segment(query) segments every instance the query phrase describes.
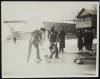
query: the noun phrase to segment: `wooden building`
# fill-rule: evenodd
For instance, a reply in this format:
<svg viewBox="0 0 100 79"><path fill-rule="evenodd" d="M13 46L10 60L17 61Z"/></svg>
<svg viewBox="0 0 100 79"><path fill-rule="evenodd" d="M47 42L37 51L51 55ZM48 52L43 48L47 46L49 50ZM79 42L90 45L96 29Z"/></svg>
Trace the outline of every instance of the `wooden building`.
<svg viewBox="0 0 100 79"><path fill-rule="evenodd" d="M85 29L91 29L96 37L97 31L97 11L83 8L79 13L77 16L76 27L76 29L82 29L83 32Z"/></svg>

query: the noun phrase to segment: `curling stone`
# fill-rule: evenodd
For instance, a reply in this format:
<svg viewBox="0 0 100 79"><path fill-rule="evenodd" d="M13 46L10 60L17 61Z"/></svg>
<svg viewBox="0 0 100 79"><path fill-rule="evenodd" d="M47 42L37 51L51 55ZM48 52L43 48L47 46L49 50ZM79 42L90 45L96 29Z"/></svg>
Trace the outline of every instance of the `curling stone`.
<svg viewBox="0 0 100 79"><path fill-rule="evenodd" d="M73 61L76 62L77 59L80 59L77 57L75 57Z"/></svg>
<svg viewBox="0 0 100 79"><path fill-rule="evenodd" d="M77 59L76 62L78 64L83 64L85 62L83 60L79 59Z"/></svg>

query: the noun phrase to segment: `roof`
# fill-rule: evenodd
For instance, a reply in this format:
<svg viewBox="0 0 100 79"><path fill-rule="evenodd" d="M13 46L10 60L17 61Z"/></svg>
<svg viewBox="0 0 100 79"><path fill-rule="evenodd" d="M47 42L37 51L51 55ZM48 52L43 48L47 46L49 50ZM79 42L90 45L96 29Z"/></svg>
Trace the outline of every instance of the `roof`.
<svg viewBox="0 0 100 79"><path fill-rule="evenodd" d="M10 21L5 21L4 19L4 23L18 23L25 22L23 23L28 22L24 20L20 20Z"/></svg>
<svg viewBox="0 0 100 79"><path fill-rule="evenodd" d="M29 32L33 31L37 29L41 29L39 28L44 27L43 22L40 20L35 18L31 18L30 20L29 18L29 22L28 20L26 24L25 22L24 28L24 32Z"/></svg>
<svg viewBox="0 0 100 79"><path fill-rule="evenodd" d="M64 22L57 21L59 22L55 21L54 22L52 21L45 21L43 22L54 23L63 23L67 24L65 23L70 24L74 24L74 21L70 21Z"/></svg>
<svg viewBox="0 0 100 79"><path fill-rule="evenodd" d="M88 11L92 14L95 15L97 15L97 12L95 10L85 9Z"/></svg>
<svg viewBox="0 0 100 79"><path fill-rule="evenodd" d="M97 12L95 10L87 9L83 8L79 13L77 16L77 18L82 16L91 15L97 15Z"/></svg>

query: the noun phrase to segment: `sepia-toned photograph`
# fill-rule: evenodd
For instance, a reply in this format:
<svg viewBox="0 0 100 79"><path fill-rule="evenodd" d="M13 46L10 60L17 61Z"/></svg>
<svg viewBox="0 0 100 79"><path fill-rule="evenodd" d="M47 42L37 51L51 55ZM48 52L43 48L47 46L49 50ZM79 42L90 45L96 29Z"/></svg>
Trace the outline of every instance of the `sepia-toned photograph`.
<svg viewBox="0 0 100 79"><path fill-rule="evenodd" d="M2 69L2 78L50 78L55 77L53 78L64 77L98 77L99 57L99 26L99 12L100 6L99 2L93 1L95 2L74 2L62 1L64 2L58 1L53 2L51 1L45 2L39 1L2 1L1 4L1 36L2 50L1 55L2 61L1 65Z"/></svg>

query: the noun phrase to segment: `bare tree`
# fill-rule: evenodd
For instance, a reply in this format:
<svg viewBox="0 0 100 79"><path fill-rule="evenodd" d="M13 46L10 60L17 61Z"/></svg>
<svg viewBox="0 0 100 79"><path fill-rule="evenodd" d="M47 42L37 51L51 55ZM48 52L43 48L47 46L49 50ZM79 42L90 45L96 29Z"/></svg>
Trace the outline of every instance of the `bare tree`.
<svg viewBox="0 0 100 79"><path fill-rule="evenodd" d="M70 11L68 18L69 16L69 21L73 21L75 26L77 16L79 12L80 11L72 11L71 13Z"/></svg>
<svg viewBox="0 0 100 79"><path fill-rule="evenodd" d="M59 20L62 21L64 27L64 23L66 23L66 21L65 16L61 16ZM61 29L61 26L60 27Z"/></svg>
<svg viewBox="0 0 100 79"><path fill-rule="evenodd" d="M63 16L61 16L61 21L64 23L68 22L67 21L67 17L69 16L65 15Z"/></svg>
<svg viewBox="0 0 100 79"><path fill-rule="evenodd" d="M76 21L76 18L79 12L80 11L72 11L69 13L67 13L59 18L62 18L60 19L63 23L67 23L69 21L73 21L74 22L74 26L77 26L75 25Z"/></svg>
<svg viewBox="0 0 100 79"><path fill-rule="evenodd" d="M95 10L97 13L97 5L93 5L94 12Z"/></svg>
<svg viewBox="0 0 100 79"><path fill-rule="evenodd" d="M79 11L74 11L70 12L67 16L67 14L63 16L61 16L61 19L63 23L67 23L67 21L74 21L74 25L75 24L77 15L78 15Z"/></svg>

